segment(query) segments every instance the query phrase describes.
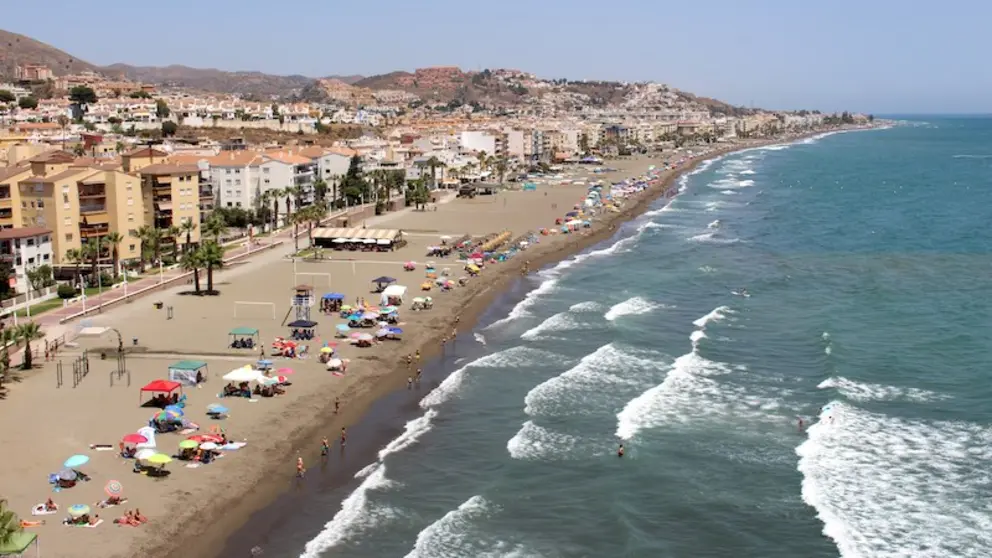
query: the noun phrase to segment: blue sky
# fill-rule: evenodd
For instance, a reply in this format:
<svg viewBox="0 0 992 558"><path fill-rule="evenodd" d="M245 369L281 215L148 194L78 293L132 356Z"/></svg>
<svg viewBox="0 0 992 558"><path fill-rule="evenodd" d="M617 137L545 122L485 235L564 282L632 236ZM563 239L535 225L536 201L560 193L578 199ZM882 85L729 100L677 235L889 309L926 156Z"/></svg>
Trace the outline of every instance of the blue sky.
<svg viewBox="0 0 992 558"><path fill-rule="evenodd" d="M42 2L11 2L4 9L0 28L38 38L94 64L175 65L319 76L334 74L372 74L435 65L457 65L465 69L507 67L530 71L546 78L652 80L738 104L787 109L811 108L889 113L992 113L992 75L985 57L992 51L992 2L953 0L938 2L879 0L708 0L703 2L556 0L481 2L447 0L350 2L336 0L277 2L215 0L152 2L46 0Z"/></svg>

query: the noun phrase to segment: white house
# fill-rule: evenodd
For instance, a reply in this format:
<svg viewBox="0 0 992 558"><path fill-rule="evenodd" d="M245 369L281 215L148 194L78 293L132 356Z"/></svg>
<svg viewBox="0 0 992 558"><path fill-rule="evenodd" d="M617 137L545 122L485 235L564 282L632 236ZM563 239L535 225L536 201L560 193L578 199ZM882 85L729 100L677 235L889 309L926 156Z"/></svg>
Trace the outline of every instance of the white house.
<svg viewBox="0 0 992 558"><path fill-rule="evenodd" d="M20 293L25 293L31 288L27 276L27 271L40 266L53 264L53 254L51 238L51 230L38 227L27 227L25 228L12 228L0 230L0 258L10 262L13 268L13 275L8 278L10 286Z"/></svg>

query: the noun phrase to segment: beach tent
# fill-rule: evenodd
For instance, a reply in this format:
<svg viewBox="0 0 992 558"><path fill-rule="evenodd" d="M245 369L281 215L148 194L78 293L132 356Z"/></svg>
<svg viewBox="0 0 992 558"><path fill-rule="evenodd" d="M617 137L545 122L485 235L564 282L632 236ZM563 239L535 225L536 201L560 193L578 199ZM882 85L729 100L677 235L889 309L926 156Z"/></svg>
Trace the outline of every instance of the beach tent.
<svg viewBox="0 0 992 558"><path fill-rule="evenodd" d="M7 542L0 544L0 556L25 556L28 548L33 544L35 552L32 554L36 557L40 557L40 549L37 538L37 534L24 530L12 534Z"/></svg>
<svg viewBox="0 0 992 558"><path fill-rule="evenodd" d="M345 295L341 293L327 293L322 296L323 300L345 300Z"/></svg>
<svg viewBox="0 0 992 558"><path fill-rule="evenodd" d="M236 338L241 337L251 337L255 338L256 345L258 342L259 331L257 328L245 327L237 327L229 331L229 336Z"/></svg>
<svg viewBox="0 0 992 558"><path fill-rule="evenodd" d="M142 387L139 392L139 405L141 402L142 397L145 392L158 393L164 393L169 394L176 390L181 390L183 385L178 382L159 379L160 380L155 380Z"/></svg>
<svg viewBox="0 0 992 558"><path fill-rule="evenodd" d="M296 320L289 323L286 327L297 329L312 329L317 327L318 323L314 321L306 320Z"/></svg>
<svg viewBox="0 0 992 558"><path fill-rule="evenodd" d="M370 281L376 284L377 288L379 291L383 290L386 286L396 282L396 279L391 277L385 276L381 276Z"/></svg>
<svg viewBox="0 0 992 558"><path fill-rule="evenodd" d="M184 385L197 385L197 376L200 375L200 382L206 378L208 364L204 361L192 360L183 360L171 364L168 368L169 380L180 383ZM254 330L256 337L258 330ZM249 328L237 328L240 329L251 329Z"/></svg>
<svg viewBox="0 0 992 558"><path fill-rule="evenodd" d="M406 294L407 288L406 286L398 285L391 285L383 290L380 299L380 305L385 306L396 306L402 303L403 298ZM396 304L392 303L391 300L395 300Z"/></svg>

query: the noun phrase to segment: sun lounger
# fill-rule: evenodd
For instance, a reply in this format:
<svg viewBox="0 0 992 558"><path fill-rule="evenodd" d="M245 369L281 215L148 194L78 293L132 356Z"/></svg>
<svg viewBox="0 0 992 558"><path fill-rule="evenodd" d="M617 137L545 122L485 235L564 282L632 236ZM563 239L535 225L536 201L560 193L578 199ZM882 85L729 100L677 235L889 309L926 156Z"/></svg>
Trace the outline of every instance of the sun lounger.
<svg viewBox="0 0 992 558"><path fill-rule="evenodd" d="M57 506L55 510L45 510L45 503L41 503L34 506L31 513L32 516L41 516L54 514L58 512Z"/></svg>

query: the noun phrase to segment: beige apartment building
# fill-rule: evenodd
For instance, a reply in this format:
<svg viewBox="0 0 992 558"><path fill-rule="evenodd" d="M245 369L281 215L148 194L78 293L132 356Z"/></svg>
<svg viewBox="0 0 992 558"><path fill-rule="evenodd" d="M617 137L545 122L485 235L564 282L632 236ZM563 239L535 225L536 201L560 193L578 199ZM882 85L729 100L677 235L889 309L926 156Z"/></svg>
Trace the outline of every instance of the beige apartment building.
<svg viewBox="0 0 992 558"><path fill-rule="evenodd" d="M193 222L195 227L190 236L192 242L198 243L200 239L201 212L200 207L200 171L198 165L184 165L160 163L142 166L139 172L141 179L141 193L143 198L144 216L144 223L167 232L174 226L178 227L184 222ZM185 244L186 236L185 232L171 239L179 244Z"/></svg>
<svg viewBox="0 0 992 558"><path fill-rule="evenodd" d="M68 250L81 248L87 243L113 232L119 232L122 237L117 247L119 259L125 261L139 258L141 253L141 241L130 234L144 223L143 200L139 178L116 170L87 166L76 166L72 155L62 151L52 151L29 159L30 175L17 182L21 218L19 227L44 227L52 230L52 251L56 264L68 264L66 254ZM113 251L106 245L101 252L101 260L109 261Z"/></svg>

